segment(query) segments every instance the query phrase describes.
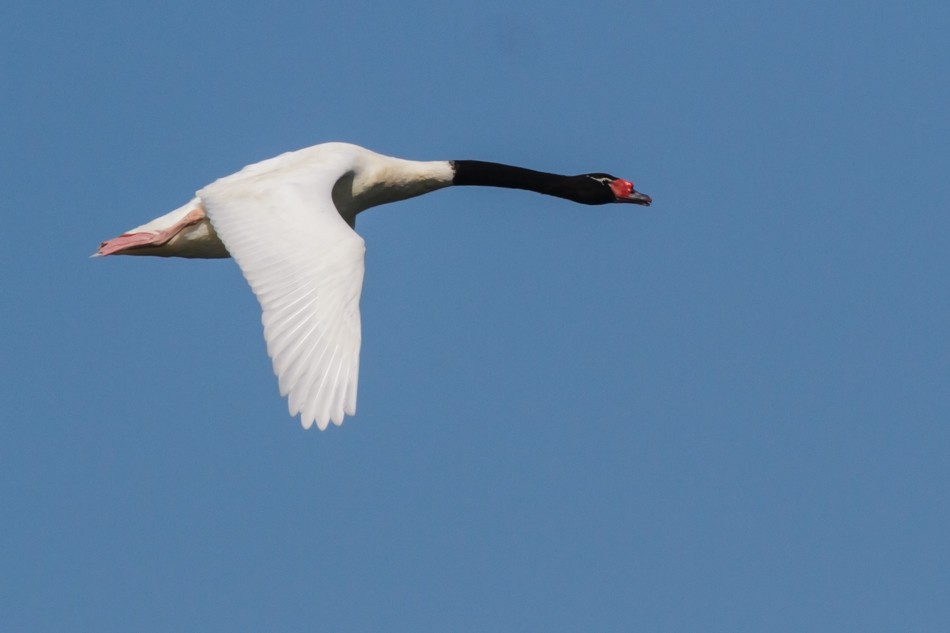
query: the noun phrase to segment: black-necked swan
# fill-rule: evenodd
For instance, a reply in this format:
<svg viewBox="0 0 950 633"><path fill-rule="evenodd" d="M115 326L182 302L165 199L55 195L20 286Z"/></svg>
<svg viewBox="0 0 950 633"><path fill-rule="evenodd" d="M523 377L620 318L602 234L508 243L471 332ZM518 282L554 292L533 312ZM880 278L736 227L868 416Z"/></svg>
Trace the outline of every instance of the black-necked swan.
<svg viewBox="0 0 950 633"><path fill-rule="evenodd" d="M356 215L367 208L416 196L449 186L470 185L523 189L591 205L611 203L651 204L651 197L636 191L631 182L603 173L564 176L489 162L467 160L418 162L381 155L350 143L324 143L253 164L198 191L196 197L180 208L101 244L96 255L144 255L193 258L234 258L262 306L264 335L282 396L287 396L291 417L300 414L302 427L325 429L330 420L339 426L346 415L355 415L361 334L359 304L364 271L364 240L353 230Z"/></svg>

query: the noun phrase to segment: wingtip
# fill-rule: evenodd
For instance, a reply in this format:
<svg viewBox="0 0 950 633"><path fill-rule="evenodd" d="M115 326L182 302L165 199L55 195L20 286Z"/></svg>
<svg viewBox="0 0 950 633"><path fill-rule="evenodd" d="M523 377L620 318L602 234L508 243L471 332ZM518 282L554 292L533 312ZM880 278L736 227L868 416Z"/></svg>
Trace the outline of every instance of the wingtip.
<svg viewBox="0 0 950 633"><path fill-rule="evenodd" d="M308 430L315 428L320 431L324 431L328 429L331 422L336 426L342 426L344 418L337 419L330 417L323 419L315 417L308 417L301 415L300 420L301 426L304 430Z"/></svg>
<svg viewBox="0 0 950 633"><path fill-rule="evenodd" d="M327 423L316 419L312 417L308 417L301 415L300 420L301 425L304 430L309 430L315 427L321 431L325 430L327 427Z"/></svg>

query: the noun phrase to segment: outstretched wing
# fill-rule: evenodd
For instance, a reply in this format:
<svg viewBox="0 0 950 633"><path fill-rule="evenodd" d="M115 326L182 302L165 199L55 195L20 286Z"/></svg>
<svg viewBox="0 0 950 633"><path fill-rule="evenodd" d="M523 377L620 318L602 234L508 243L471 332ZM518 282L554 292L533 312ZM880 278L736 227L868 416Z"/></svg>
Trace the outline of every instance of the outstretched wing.
<svg viewBox="0 0 950 633"><path fill-rule="evenodd" d="M264 335L282 396L287 396L291 416L300 415L304 429L316 424L323 431L330 421L341 425L345 414L354 415L356 406L360 341L359 301L363 282L365 243L345 222L332 202L332 188L342 174L340 168L305 170L277 170L260 173L248 170L218 181L197 193L216 232L238 265L262 306Z"/></svg>

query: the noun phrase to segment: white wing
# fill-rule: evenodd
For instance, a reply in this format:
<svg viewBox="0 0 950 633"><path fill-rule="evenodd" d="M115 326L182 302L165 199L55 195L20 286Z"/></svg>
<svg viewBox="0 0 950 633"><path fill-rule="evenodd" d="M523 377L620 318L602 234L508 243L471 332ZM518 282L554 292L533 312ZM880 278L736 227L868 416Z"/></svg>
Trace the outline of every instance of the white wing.
<svg viewBox="0 0 950 633"><path fill-rule="evenodd" d="M304 429L315 423L323 431L331 420L339 426L346 414L355 414L360 342L359 301L364 273L364 242L342 219L332 201L332 186L347 169L338 163L322 167L311 165L304 169L291 165L266 171L253 166L197 192L216 232L238 264L263 308L264 335L282 396L289 396L290 415L300 414Z"/></svg>

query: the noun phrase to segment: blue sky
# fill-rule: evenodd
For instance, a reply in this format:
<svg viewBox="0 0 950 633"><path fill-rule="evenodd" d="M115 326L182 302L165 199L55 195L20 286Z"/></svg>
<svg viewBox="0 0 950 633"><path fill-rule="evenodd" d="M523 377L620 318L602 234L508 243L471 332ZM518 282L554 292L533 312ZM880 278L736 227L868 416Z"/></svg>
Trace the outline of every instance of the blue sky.
<svg viewBox="0 0 950 633"><path fill-rule="evenodd" d="M184 3L7 3L0 7L0 182L4 191L0 349L1 620L6 630L451 631L938 631L950 627L950 336L950 234L947 6L938 2L624 3ZM367 246L359 414L325 433L302 431L279 396L264 349L257 304L233 262L87 258L100 241L183 204L203 184L279 152L338 139L407 158L493 160L564 173L605 171L633 180L656 204L589 208L523 192L464 188L368 211L357 222Z"/></svg>

